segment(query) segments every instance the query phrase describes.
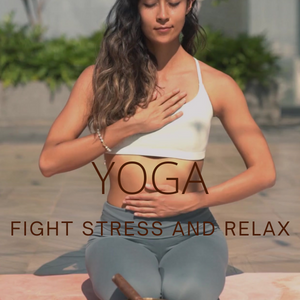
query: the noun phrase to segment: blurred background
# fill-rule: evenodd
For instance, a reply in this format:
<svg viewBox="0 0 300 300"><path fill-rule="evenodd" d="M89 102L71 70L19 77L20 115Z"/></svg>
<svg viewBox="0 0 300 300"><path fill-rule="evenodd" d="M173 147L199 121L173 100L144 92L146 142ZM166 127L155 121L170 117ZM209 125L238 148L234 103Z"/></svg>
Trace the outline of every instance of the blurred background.
<svg viewBox="0 0 300 300"><path fill-rule="evenodd" d="M87 237L82 232L82 223L87 220L94 222L99 219L105 199L98 176L91 163L80 169L46 178L39 172L38 159L51 125L67 102L72 86L84 68L94 63L98 52L103 34L103 23L114 1L104 0L27 0L0 0L0 217L0 274L32 273L37 275L85 273L84 252ZM238 0L218 1L204 0L199 2L198 11L199 21L207 33L207 46L203 51L200 46L195 57L234 78L244 92L250 111L266 138L275 162L277 171L277 181L275 186L241 201L211 208L228 241L230 258L227 275L249 272L300 272L300 206L299 202L300 132L300 0ZM245 164L218 119L214 117L203 174L207 186L213 186L226 180L245 170ZM37 220L43 223L67 220L74 221L67 237L64 232L47 236L23 235L23 226L11 236L11 220L29 223ZM230 232L225 232L225 221L249 221L249 236L234 235ZM95 161L102 175L106 172L102 156ZM255 232L262 236L253 236L252 221L255 225ZM281 231L280 223L286 226L287 233ZM265 230L271 224L274 233ZM87 128L81 136L89 134ZM106 193L110 186L106 181Z"/></svg>
<svg viewBox="0 0 300 300"><path fill-rule="evenodd" d="M0 1L1 43L0 79L2 83L0 91L0 125L9 127L13 125L36 122L44 123L53 121L61 109L74 82L85 67L94 63L103 36L105 19L114 1L104 0L88 0L84 1L74 0L12 0L10 1ZM300 117L300 66L299 59L300 47L299 0L265 0L261 1L251 0L198 0L199 23L205 28L207 35L207 45L204 51L200 48L195 57L228 74L236 80L245 94L253 117L260 125L273 125L299 123L293 117ZM20 94L26 105L20 106ZM6 133L14 136L16 132L12 129ZM39 109L38 115L32 108ZM5 135L1 140L11 138Z"/></svg>

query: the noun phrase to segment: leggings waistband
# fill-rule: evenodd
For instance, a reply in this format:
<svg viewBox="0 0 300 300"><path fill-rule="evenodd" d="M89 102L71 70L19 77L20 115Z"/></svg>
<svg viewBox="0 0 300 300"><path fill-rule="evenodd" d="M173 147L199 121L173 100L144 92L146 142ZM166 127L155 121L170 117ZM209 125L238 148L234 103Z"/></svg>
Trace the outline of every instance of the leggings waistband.
<svg viewBox="0 0 300 300"><path fill-rule="evenodd" d="M123 208L112 205L105 201L100 221L104 223L97 223L94 229L93 236L123 236L137 238L159 239L183 235L202 235L205 228L205 235L210 235L219 226L208 208L204 208L170 217L160 218L147 218L134 216L134 212Z"/></svg>
<svg viewBox="0 0 300 300"><path fill-rule="evenodd" d="M134 215L134 211L112 205L106 201L104 204L103 208L102 215L108 216L110 215L117 219L121 221L125 221L131 220L129 221L138 220L153 221L157 220L162 221L167 221L171 222L178 221L189 221L189 220L194 218L195 217L199 219L199 217L202 218L212 214L208 208L201 208L190 212L184 213L169 217L161 218L157 217L153 218L149 218L136 216Z"/></svg>

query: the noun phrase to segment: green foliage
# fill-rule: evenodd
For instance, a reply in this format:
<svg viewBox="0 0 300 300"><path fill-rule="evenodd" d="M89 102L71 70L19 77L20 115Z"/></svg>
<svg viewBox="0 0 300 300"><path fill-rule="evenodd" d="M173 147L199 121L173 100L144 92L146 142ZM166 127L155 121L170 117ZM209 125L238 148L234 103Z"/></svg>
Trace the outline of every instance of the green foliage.
<svg viewBox="0 0 300 300"><path fill-rule="evenodd" d="M11 14L7 17L6 17L0 27L0 78L3 82L5 86L18 83L26 83L32 76L33 69L31 65L32 54L41 51L43 44L39 42L40 36L42 31L41 28L37 27L33 30L29 30L29 26L18 26L12 23L13 14Z"/></svg>
<svg viewBox="0 0 300 300"><path fill-rule="evenodd" d="M216 7L216 6L220 5L220 3L224 2L228 2L228 0L212 0L212 5Z"/></svg>
<svg viewBox="0 0 300 300"><path fill-rule="evenodd" d="M237 83L244 92L247 82L255 81L266 87L272 82L279 73L281 69L279 63L280 57L272 53L267 42L265 35L250 36L244 33L239 34L236 38L227 37L220 31L213 31L209 26L204 27L207 34L207 42L204 50L199 49L195 55L196 58L221 71L231 76Z"/></svg>
<svg viewBox="0 0 300 300"><path fill-rule="evenodd" d="M36 80L46 82L52 93L64 82L71 89L75 80L86 67L95 63L105 28L104 27L90 36L86 37L81 36L75 39L67 39L63 34L61 37L43 41L41 37L45 30L40 27L20 26L13 23L13 14L10 14L0 25L0 79L5 87L12 85L24 84ZM194 57L231 76L238 84L243 91L248 81L255 80L266 86L272 81L279 71L277 63L278 57L269 50L264 35L250 37L245 34L241 34L236 38L225 37L220 31L213 31L208 27L204 27L207 34L207 47L203 50L199 49Z"/></svg>
<svg viewBox="0 0 300 300"><path fill-rule="evenodd" d="M30 25L20 26L13 23L13 12L0 25L0 79L5 87L12 85L24 84L31 81L37 80L46 82L52 93L63 83L67 84L68 88L72 88L74 82L86 67L94 63L98 52L103 34L103 30L99 31L88 37L80 37L76 39L67 39L63 34L61 37L48 40L41 41L41 36L44 30L38 26L31 27Z"/></svg>

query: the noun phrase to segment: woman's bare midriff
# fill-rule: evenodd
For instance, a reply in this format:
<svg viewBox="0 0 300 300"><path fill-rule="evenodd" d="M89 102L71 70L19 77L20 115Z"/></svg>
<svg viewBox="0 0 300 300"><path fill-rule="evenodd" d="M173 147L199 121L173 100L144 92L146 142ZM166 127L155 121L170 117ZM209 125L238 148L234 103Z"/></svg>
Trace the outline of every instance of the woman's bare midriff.
<svg viewBox="0 0 300 300"><path fill-rule="evenodd" d="M125 208L126 204L123 204L123 200L129 194L125 191L131 192L146 193L153 193L146 188L141 189L144 185L144 178L146 177L145 183L153 184L153 172L158 165L165 162L173 162L165 164L159 166L155 173L155 185L168 185L172 186L174 191L176 190L176 182L175 178L178 178L178 190L182 191L186 188L184 194L204 190L199 174L202 170L204 159L200 160L189 160L173 158L136 155L131 155L113 154L105 153L106 165L107 170L113 162L114 164L109 173L110 187L107 198L108 203L115 206ZM190 57L189 69L185 63L181 70L171 76L168 73L168 80L163 80L163 78L158 78L158 85L167 89L161 91L163 95L171 91L179 86L184 86L184 91L187 91L186 103L194 99L198 92L198 82L197 71L194 59ZM201 62L201 67L203 80L207 71L207 65ZM128 162L134 162L124 166L120 173L120 178L118 178L120 169ZM193 167L196 162L198 168ZM187 184L187 180L196 182L191 182ZM143 167L145 171L145 176L142 168ZM192 171L191 177L189 177Z"/></svg>
<svg viewBox="0 0 300 300"><path fill-rule="evenodd" d="M105 154L106 164L107 171L111 167L109 174L110 188L107 197L107 202L112 205L119 207L125 208L126 204L122 204L124 199L129 193L151 193L154 191L150 191L146 188L143 188L146 183L153 184L153 175L156 185L169 185L172 187L172 191L176 191L176 186L178 186L178 193L182 193L185 188L185 194L197 191L203 191L203 186L199 174L202 170L204 160L198 160L196 161L173 158L135 155L109 154Z"/></svg>

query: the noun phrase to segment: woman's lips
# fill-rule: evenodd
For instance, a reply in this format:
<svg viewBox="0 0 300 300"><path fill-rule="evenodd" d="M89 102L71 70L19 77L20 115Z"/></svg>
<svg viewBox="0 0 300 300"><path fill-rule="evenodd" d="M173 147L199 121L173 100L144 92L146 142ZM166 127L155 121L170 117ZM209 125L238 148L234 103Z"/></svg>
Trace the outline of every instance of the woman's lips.
<svg viewBox="0 0 300 300"><path fill-rule="evenodd" d="M166 32L170 31L172 27L167 27L169 28L163 28L155 29L159 32Z"/></svg>

